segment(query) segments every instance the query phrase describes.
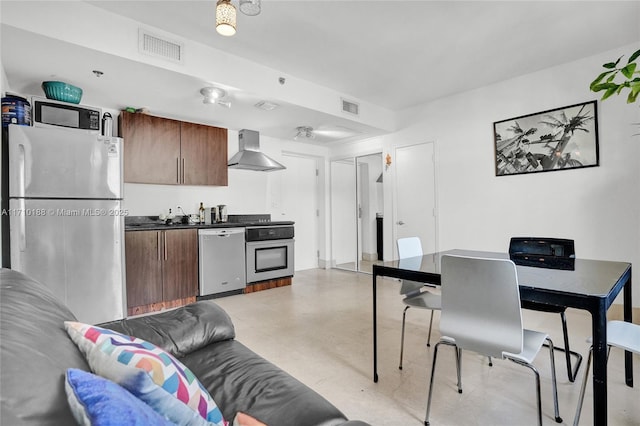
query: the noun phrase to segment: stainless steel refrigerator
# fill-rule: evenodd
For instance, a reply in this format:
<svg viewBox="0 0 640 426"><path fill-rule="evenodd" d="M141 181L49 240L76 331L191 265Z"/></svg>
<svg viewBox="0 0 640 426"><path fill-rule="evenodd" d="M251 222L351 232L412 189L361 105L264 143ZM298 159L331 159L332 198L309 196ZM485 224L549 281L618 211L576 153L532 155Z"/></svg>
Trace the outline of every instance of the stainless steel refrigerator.
<svg viewBox="0 0 640 426"><path fill-rule="evenodd" d="M11 268L23 272L46 285L66 304L81 322L96 323L123 318L125 310L124 265L124 212L122 208L123 185L122 178L122 138L104 137L79 130L9 125L9 200Z"/></svg>

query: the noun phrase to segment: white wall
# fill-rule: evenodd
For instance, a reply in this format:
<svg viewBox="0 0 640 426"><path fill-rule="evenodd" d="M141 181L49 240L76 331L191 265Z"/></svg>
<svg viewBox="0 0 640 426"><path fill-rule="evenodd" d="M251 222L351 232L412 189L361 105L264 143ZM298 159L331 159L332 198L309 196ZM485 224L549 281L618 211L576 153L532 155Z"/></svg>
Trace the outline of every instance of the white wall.
<svg viewBox="0 0 640 426"><path fill-rule="evenodd" d="M493 122L592 100L600 98L589 90L589 84L600 72L602 64L633 52L638 45L628 45L615 50L446 98L403 112L400 117L402 130L384 138L385 151L391 152L394 145L410 142L436 141L436 160L438 191L440 250L459 248L505 251L510 237L516 235L556 236L575 239L577 257L627 261L640 266L640 136L631 136L640 130L629 123L640 123L639 104L627 105L623 96L598 103L600 167L523 175L496 177L494 170ZM386 202L385 226L392 224L391 210ZM640 292L635 284L634 306L640 306ZM474 78L471 66L469 78Z"/></svg>

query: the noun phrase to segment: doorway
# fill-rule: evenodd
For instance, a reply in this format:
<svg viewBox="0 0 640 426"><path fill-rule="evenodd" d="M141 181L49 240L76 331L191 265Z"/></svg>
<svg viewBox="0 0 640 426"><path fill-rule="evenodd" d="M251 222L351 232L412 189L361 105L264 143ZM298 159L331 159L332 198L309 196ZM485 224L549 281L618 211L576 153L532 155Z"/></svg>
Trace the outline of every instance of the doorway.
<svg viewBox="0 0 640 426"><path fill-rule="evenodd" d="M278 172L281 184L281 197L282 203L280 215L272 220L290 220L295 222L296 231L295 236L295 271L318 268L319 233L318 200L319 195L317 170L318 158L288 153L282 153L286 160L286 169Z"/></svg>
<svg viewBox="0 0 640 426"><path fill-rule="evenodd" d="M435 148L433 142L395 148L396 162L396 182L394 194L396 198L395 203L394 241L400 238L418 236L421 240L424 253L432 253L437 251L438 243L437 224L435 166ZM397 249L394 243L394 254Z"/></svg>
<svg viewBox="0 0 640 426"><path fill-rule="evenodd" d="M371 273L373 264L382 261L382 231L379 225L382 221L383 204L382 165L382 153L368 155L331 161L331 207L332 229L332 266L339 269Z"/></svg>

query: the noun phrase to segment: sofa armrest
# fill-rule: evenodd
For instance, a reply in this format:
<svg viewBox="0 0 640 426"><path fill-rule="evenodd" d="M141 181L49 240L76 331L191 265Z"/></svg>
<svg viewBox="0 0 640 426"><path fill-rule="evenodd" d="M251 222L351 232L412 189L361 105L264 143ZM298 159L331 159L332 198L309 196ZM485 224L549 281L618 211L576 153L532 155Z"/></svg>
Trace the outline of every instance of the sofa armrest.
<svg viewBox="0 0 640 426"><path fill-rule="evenodd" d="M208 345L217 342L235 338L235 330L231 319L223 309L212 301L201 301L169 311L151 315L126 319L100 324L101 327L108 328L121 333L143 339L160 347L179 358Z"/></svg>

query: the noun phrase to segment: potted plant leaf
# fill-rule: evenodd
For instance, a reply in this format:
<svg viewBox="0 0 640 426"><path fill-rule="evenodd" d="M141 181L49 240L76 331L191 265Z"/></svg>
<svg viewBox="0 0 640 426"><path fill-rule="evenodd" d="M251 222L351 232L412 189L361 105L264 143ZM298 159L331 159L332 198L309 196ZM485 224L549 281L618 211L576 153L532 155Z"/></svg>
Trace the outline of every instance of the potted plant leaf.
<svg viewBox="0 0 640 426"><path fill-rule="evenodd" d="M620 63L624 55L620 57L614 62L609 62L602 65L606 70L599 75L590 85L590 89L594 92L605 91L601 99L604 100L615 94L619 95L623 90L628 89L627 103L633 103L637 101L640 90L640 68L636 62L640 56L640 48L630 56L626 64L621 67ZM625 80L621 80L618 78L621 74Z"/></svg>

